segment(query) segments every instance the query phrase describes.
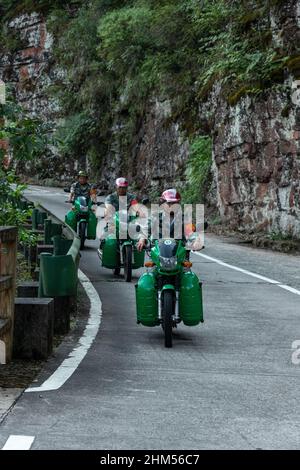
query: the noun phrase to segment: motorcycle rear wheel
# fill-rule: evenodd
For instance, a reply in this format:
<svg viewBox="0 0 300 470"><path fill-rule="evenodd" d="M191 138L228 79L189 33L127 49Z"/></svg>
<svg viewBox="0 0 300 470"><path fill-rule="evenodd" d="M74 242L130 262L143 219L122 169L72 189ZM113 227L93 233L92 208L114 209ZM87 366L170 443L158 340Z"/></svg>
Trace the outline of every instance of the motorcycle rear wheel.
<svg viewBox="0 0 300 470"><path fill-rule="evenodd" d="M173 292L168 290L163 293L163 303L162 308L163 326L165 342L165 347L167 348L171 348L172 346L172 317L174 313L173 310L174 309Z"/></svg>
<svg viewBox="0 0 300 470"><path fill-rule="evenodd" d="M132 278L132 246L130 245L126 245L124 251L124 273L125 281L127 282L131 282Z"/></svg>

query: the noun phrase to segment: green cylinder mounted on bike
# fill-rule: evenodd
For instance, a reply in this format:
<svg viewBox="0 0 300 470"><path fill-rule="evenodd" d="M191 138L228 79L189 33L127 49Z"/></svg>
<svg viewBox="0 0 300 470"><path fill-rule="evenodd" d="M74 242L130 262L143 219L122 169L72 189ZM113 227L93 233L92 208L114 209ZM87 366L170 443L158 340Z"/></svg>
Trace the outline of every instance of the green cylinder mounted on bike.
<svg viewBox="0 0 300 470"><path fill-rule="evenodd" d="M98 251L102 266L106 268L113 269L115 274L120 274L121 268L124 268L124 274L126 282L130 282L132 278L132 270L141 268L144 265L145 251L138 251L136 247L136 240L131 238L128 232L128 224L137 220L137 216L128 216L127 210L121 215L120 212L116 212L113 217L113 223L110 227L109 225L104 229L105 237L102 241L100 249ZM120 233L124 237L120 238Z"/></svg>

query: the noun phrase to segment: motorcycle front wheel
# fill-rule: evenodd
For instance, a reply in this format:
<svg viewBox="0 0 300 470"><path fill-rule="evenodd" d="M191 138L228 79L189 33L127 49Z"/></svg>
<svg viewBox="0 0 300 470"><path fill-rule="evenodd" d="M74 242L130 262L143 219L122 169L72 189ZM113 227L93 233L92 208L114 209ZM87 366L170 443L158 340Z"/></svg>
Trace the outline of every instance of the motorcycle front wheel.
<svg viewBox="0 0 300 470"><path fill-rule="evenodd" d="M162 313L163 321L162 327L163 326L165 342L165 347L170 348L172 347L172 320L174 305L173 296L173 292L168 290L163 293Z"/></svg>
<svg viewBox="0 0 300 470"><path fill-rule="evenodd" d="M127 282L131 282L132 278L132 246L130 245L126 245L124 251L124 273L125 281Z"/></svg>
<svg viewBox="0 0 300 470"><path fill-rule="evenodd" d="M86 222L81 222L79 226L79 235L81 242L80 249L83 250L84 248L85 241L86 237Z"/></svg>

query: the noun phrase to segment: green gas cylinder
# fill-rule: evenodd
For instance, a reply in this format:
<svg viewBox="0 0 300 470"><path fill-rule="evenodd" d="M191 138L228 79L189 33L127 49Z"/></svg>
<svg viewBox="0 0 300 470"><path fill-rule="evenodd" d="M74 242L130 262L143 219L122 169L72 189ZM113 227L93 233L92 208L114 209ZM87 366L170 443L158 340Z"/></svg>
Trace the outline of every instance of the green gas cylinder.
<svg viewBox="0 0 300 470"><path fill-rule="evenodd" d="M179 308L180 316L184 324L188 326L194 326L198 324L203 321L203 314L202 291L202 285L199 280L196 274L190 271L182 273L181 279L181 283L179 297Z"/></svg>
<svg viewBox="0 0 300 470"><path fill-rule="evenodd" d="M155 286L155 277L153 273L147 272L142 275L139 280L136 286L136 297L137 319L138 323L141 323L145 326L155 326L159 324L158 317L158 305L157 294Z"/></svg>
<svg viewBox="0 0 300 470"><path fill-rule="evenodd" d="M103 267L113 269L117 267L119 262L118 249L118 242L114 235L108 235L105 240L102 246L102 265Z"/></svg>
<svg viewBox="0 0 300 470"><path fill-rule="evenodd" d="M92 210L90 210L89 215L87 230L87 238L90 239L95 240L96 238L96 232L98 220L95 214Z"/></svg>

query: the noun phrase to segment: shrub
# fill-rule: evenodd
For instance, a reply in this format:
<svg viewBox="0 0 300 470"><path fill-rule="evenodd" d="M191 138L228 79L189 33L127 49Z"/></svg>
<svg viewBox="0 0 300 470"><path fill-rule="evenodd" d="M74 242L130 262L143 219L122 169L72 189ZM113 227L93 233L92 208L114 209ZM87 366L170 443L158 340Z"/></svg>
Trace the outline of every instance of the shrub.
<svg viewBox="0 0 300 470"><path fill-rule="evenodd" d="M186 185L183 191L183 199L185 203L196 204L205 202L206 192L209 191L211 177L210 173L211 169L212 155L212 139L208 136L200 136L195 138L190 147L190 156L187 163L186 176Z"/></svg>
<svg viewBox="0 0 300 470"><path fill-rule="evenodd" d="M0 140L5 138L9 143L9 150L16 161L21 160L28 160L39 157L44 150L47 142L44 132L44 126L36 120L29 117L21 107L16 105L11 96L8 96L7 102L0 105ZM19 231L19 240L25 244L35 243L36 237L22 227L31 214L30 210L22 210L19 203L23 192L27 186L20 184L13 171L8 171L3 169L4 149L0 150L0 225L10 225L17 226Z"/></svg>

